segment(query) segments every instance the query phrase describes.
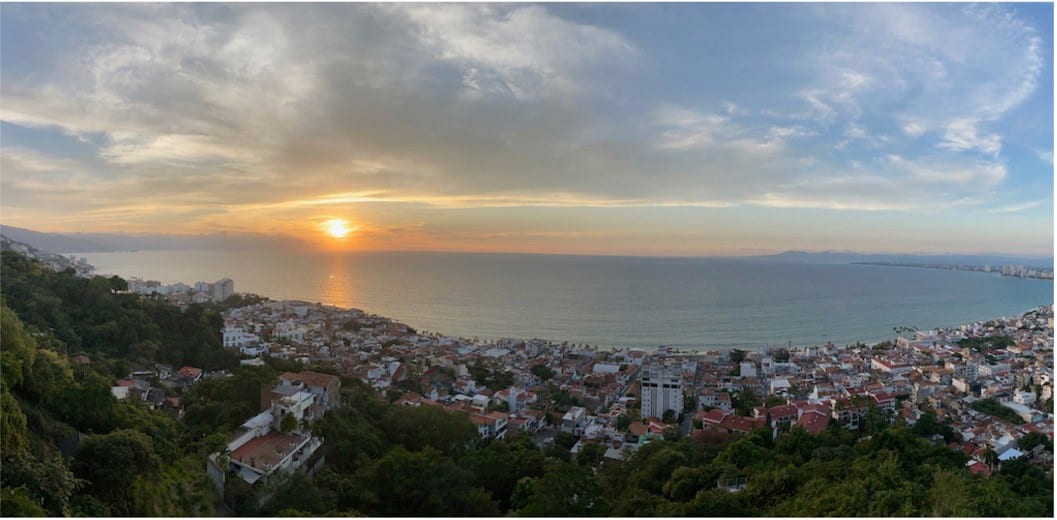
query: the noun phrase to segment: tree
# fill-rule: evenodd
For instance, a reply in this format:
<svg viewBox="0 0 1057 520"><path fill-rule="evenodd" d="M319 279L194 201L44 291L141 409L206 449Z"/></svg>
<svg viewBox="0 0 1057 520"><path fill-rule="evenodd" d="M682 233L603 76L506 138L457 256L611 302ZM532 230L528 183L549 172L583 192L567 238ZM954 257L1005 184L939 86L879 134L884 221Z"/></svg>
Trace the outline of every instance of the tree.
<svg viewBox="0 0 1057 520"><path fill-rule="evenodd" d="M331 491L316 486L308 475L302 472L296 472L291 474L277 474L276 479L268 483L269 491L265 494L270 497L261 508L261 514L266 515L281 514L285 510L292 510L302 512L302 516L321 515L333 510L336 506L336 499Z"/></svg>
<svg viewBox="0 0 1057 520"><path fill-rule="evenodd" d="M582 466L594 467L601 463L607 448L605 445L597 443L589 443L582 446L576 457L576 463Z"/></svg>
<svg viewBox="0 0 1057 520"><path fill-rule="evenodd" d="M473 475L472 483L491 493L492 498L498 501L501 513L510 510L510 499L517 482L522 478L543 476L544 457L529 434L525 433L508 434L506 438L470 452L460 459L459 464Z"/></svg>
<svg viewBox="0 0 1057 520"><path fill-rule="evenodd" d="M790 358L790 353L788 349L784 348L779 348L774 355L774 361L778 363L787 363Z"/></svg>
<svg viewBox="0 0 1057 520"><path fill-rule="evenodd" d="M662 421L668 424L674 424L677 418L675 411L671 409L668 409L663 412Z"/></svg>
<svg viewBox="0 0 1057 520"><path fill-rule="evenodd" d="M134 506L133 495L134 485L139 479L157 478L160 461L154 451L150 438L140 432L132 430L118 430L110 434L89 436L83 443L75 458L75 467L79 475L91 483L92 494L107 503L116 515L141 516Z"/></svg>
<svg viewBox="0 0 1057 520"><path fill-rule="evenodd" d="M745 388L741 391L732 395L733 407L738 415L749 416L753 414L753 408L759 404L759 400L754 391L750 388Z"/></svg>
<svg viewBox="0 0 1057 520"><path fill-rule="evenodd" d="M608 509L607 504L602 496L601 489L594 474L589 469L569 463L556 463L547 467L542 477L528 477L519 481L513 493L512 503L518 515L535 517L550 516L595 516L604 515Z"/></svg>
<svg viewBox="0 0 1057 520"><path fill-rule="evenodd" d="M730 360L736 365L740 363L745 360L746 356L746 352L742 350L738 349L732 349L729 353Z"/></svg>
<svg viewBox="0 0 1057 520"><path fill-rule="evenodd" d="M284 433L289 433L298 427L298 422L296 418L291 414L284 414L280 422L280 430Z"/></svg>
<svg viewBox="0 0 1057 520"><path fill-rule="evenodd" d="M23 488L6 488L0 489L0 509L2 509L4 516L21 517L42 517L49 516L47 511L30 497L28 492Z"/></svg>
<svg viewBox="0 0 1057 520"><path fill-rule="evenodd" d="M401 445L408 449L416 451L428 446L448 455L460 454L478 439L477 430L465 412L450 412L442 408L434 406L409 407L397 406L389 406L385 414L384 420L378 425L384 438L393 443Z"/></svg>
<svg viewBox="0 0 1057 520"><path fill-rule="evenodd" d="M554 377L555 371L545 365L539 364L541 365L535 365L529 370L532 374L540 378L541 380L546 381Z"/></svg>
<svg viewBox="0 0 1057 520"><path fill-rule="evenodd" d="M1053 447L1046 435L1039 432L1029 432L1018 440L1018 447L1022 450L1029 452L1039 445L1045 446L1048 450L1052 451Z"/></svg>
<svg viewBox="0 0 1057 520"><path fill-rule="evenodd" d="M989 446L986 450L983 457L984 458L983 462L987 465L987 467L993 471L997 469L998 463L998 454Z"/></svg>
<svg viewBox="0 0 1057 520"><path fill-rule="evenodd" d="M470 485L471 475L433 448L427 447L417 452L410 452L399 446L370 466L358 472L355 480L364 491L363 511L371 516L498 516L498 508L483 489Z"/></svg>
<svg viewBox="0 0 1057 520"><path fill-rule="evenodd" d="M683 407L684 413L692 413L698 409L698 399L696 395L692 392L685 392L683 398Z"/></svg>

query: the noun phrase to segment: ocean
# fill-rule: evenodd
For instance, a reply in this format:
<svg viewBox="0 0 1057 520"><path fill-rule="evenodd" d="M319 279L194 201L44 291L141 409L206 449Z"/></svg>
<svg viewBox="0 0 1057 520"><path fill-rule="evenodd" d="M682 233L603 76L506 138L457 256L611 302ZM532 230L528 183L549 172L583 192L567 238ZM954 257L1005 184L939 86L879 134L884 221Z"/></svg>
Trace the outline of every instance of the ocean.
<svg viewBox="0 0 1057 520"><path fill-rule="evenodd" d="M455 336L485 338L537 338L610 348L667 346L687 350L750 348L769 346L869 343L894 337L894 327L915 326L922 330L1020 314L1035 307L1054 303L1052 281L1003 277L996 274L873 265L796 263L757 259L616 257L545 255L436 253L335 253L260 251L173 250L81 254L102 273L189 284L231 277L236 291L257 293L275 299L296 299L354 308L390 317L420 330Z"/></svg>

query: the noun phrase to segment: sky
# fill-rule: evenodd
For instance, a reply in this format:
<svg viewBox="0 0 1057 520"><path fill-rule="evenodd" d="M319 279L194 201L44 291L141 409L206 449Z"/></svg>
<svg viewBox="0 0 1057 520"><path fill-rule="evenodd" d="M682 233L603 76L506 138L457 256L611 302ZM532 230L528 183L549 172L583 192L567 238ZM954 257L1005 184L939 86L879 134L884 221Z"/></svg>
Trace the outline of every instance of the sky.
<svg viewBox="0 0 1057 520"><path fill-rule="evenodd" d="M191 234L221 233L293 237L313 248L344 250L440 250L690 256L754 254L788 250L1053 255L1053 13L1051 4L503 4L187 4L23 5L0 5L0 217L4 224L44 231ZM350 232L342 239L326 235L336 218L345 221Z"/></svg>

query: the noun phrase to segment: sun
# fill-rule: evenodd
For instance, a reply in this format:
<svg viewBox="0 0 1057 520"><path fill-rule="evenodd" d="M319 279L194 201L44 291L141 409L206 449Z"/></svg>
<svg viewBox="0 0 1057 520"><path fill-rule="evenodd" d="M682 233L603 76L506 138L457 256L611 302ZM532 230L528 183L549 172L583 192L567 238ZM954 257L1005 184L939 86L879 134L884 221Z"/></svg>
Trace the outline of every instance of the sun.
<svg viewBox="0 0 1057 520"><path fill-rule="evenodd" d="M340 239L345 238L351 231L347 221L335 218L327 220L322 223L322 228L326 234L333 238Z"/></svg>

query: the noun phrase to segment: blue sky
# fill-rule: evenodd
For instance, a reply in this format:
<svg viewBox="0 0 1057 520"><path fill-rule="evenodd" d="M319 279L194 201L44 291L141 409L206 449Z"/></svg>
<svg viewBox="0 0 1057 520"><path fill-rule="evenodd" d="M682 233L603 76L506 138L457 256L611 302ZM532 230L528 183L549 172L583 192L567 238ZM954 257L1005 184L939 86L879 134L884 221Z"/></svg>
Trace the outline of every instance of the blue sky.
<svg viewBox="0 0 1057 520"><path fill-rule="evenodd" d="M3 5L0 9L0 121L2 218L7 224L48 231L215 232L284 234L311 239L328 219L343 218L357 231L338 247L367 249L439 249L630 254L736 254L794 249L1053 254L1053 15L1051 4L748 4L276 5Z"/></svg>

